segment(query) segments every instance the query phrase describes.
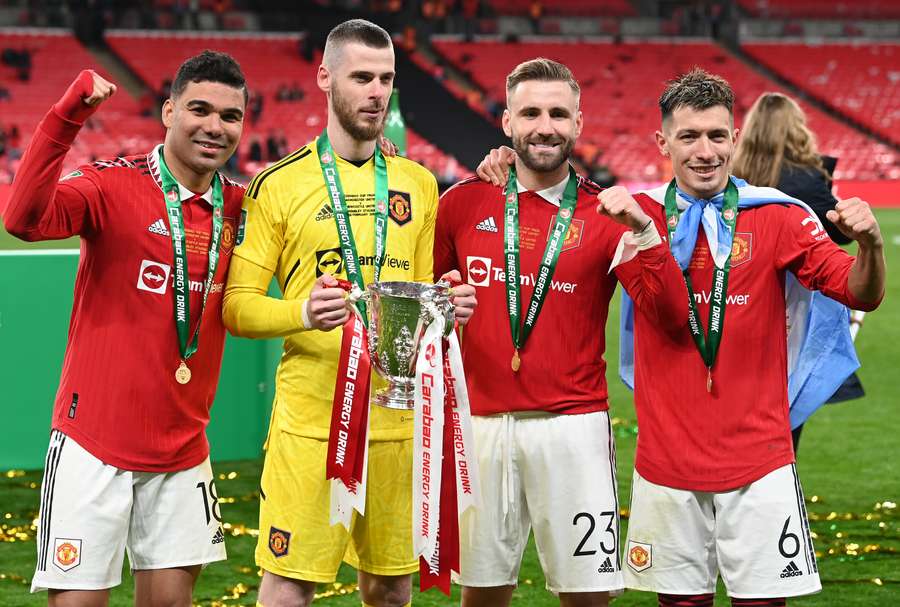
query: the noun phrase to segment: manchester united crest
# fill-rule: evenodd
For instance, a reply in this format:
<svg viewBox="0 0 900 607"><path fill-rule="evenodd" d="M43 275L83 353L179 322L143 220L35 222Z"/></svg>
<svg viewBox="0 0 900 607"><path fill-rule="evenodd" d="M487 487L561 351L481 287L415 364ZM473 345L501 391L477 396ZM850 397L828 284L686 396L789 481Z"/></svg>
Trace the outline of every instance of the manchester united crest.
<svg viewBox="0 0 900 607"><path fill-rule="evenodd" d="M652 566L652 546L648 544L629 540L628 544L627 557L628 564L634 571L639 572L646 570Z"/></svg>
<svg viewBox="0 0 900 607"><path fill-rule="evenodd" d="M736 232L733 239L731 258L731 267L733 268L744 264L752 259L752 233L744 232Z"/></svg>
<svg viewBox="0 0 900 607"><path fill-rule="evenodd" d="M228 252L235 246L235 223L233 219L229 218L224 218L221 237L221 250L224 252Z"/></svg>
<svg viewBox="0 0 900 607"><path fill-rule="evenodd" d="M56 567L64 572L66 572L78 566L81 561L81 554L82 540L78 539L64 538L54 538L53 562Z"/></svg>
<svg viewBox="0 0 900 607"><path fill-rule="evenodd" d="M584 220L576 218L573 218L570 223L565 237L563 243L561 251L565 251L579 247L581 243L584 230ZM550 227L548 233L548 239L552 232L555 222L555 218L551 218Z"/></svg>
<svg viewBox="0 0 900 607"><path fill-rule="evenodd" d="M409 193L390 190L389 193L389 215L394 222L400 226L407 224L412 219L411 206L411 201Z"/></svg>
<svg viewBox="0 0 900 607"><path fill-rule="evenodd" d="M269 546L270 550L276 558L288 555L291 533L274 527L270 527L269 540Z"/></svg>

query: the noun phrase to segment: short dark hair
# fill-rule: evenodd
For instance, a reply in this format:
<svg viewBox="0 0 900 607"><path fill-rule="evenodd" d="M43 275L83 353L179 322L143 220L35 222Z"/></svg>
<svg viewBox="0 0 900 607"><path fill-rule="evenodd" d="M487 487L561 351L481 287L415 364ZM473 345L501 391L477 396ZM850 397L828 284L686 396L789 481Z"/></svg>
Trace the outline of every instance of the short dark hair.
<svg viewBox="0 0 900 607"><path fill-rule="evenodd" d="M204 50L203 52L186 60L179 68L174 81L171 86L170 96L174 99L180 96L190 82L217 82L238 89L242 89L245 105L248 101L249 95L244 76L240 66L235 59L228 54L216 51Z"/></svg>
<svg viewBox="0 0 900 607"><path fill-rule="evenodd" d="M570 69L563 64L547 58L539 57L519 64L509 74L506 79L507 99L508 105L509 96L518 84L528 81L555 81L564 82L568 84L576 97L580 97L580 88Z"/></svg>
<svg viewBox="0 0 900 607"><path fill-rule="evenodd" d="M376 24L364 19L351 19L338 25L331 30L327 37L324 50L323 61L329 61L332 65L338 54L341 47L347 43L354 42L373 48L380 49L392 47L392 40L388 32Z"/></svg>
<svg viewBox="0 0 900 607"><path fill-rule="evenodd" d="M694 67L691 71L668 82L666 88L660 97L659 104L663 121L669 118L675 110L685 105L695 110L703 110L720 105L726 107L730 114L733 114L734 92L726 80L718 76L708 73L700 67Z"/></svg>

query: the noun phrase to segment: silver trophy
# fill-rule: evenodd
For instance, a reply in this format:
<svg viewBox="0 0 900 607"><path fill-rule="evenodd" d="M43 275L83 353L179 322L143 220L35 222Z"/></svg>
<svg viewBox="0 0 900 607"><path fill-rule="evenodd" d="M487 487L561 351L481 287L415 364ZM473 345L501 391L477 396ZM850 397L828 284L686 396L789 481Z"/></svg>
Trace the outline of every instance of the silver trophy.
<svg viewBox="0 0 900 607"><path fill-rule="evenodd" d="M373 400L376 404L393 409L412 410L414 406L415 367L420 344L426 328L435 320L443 323L445 337L453 330L454 316L449 283L442 282L431 284L397 281L370 284L364 297L367 302L369 321L368 339L371 362L376 371L389 382L389 386L377 392Z"/></svg>

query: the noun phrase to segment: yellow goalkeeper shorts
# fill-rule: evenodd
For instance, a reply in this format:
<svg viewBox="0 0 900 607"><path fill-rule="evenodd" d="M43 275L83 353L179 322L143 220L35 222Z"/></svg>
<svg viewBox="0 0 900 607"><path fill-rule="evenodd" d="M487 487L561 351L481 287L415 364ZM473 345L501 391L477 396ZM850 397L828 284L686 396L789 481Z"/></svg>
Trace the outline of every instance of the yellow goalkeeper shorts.
<svg viewBox="0 0 900 607"><path fill-rule="evenodd" d="M369 447L365 517L354 512L349 533L341 524L330 525L330 482L325 479L327 441L295 435L275 429L270 437L261 482L259 537L255 553L256 563L263 569L284 577L326 583L334 581L342 560L361 571L379 575L404 575L418 570L418 562L412 551L412 439L389 441L370 441Z"/></svg>

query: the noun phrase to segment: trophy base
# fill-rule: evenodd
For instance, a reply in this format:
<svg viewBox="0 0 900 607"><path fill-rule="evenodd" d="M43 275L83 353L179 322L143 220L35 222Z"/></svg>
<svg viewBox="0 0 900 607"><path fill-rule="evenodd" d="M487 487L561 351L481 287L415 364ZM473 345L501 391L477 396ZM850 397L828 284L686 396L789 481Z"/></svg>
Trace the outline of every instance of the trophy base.
<svg viewBox="0 0 900 607"><path fill-rule="evenodd" d="M373 400L374 403L385 408L401 410L414 410L414 379L410 378L392 378L389 387L381 390L377 392Z"/></svg>

